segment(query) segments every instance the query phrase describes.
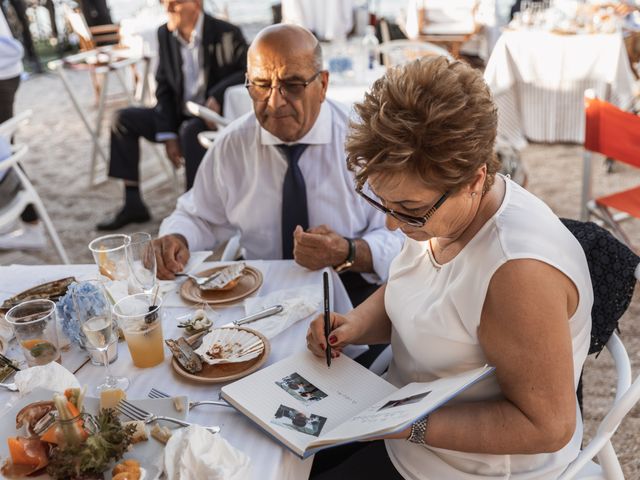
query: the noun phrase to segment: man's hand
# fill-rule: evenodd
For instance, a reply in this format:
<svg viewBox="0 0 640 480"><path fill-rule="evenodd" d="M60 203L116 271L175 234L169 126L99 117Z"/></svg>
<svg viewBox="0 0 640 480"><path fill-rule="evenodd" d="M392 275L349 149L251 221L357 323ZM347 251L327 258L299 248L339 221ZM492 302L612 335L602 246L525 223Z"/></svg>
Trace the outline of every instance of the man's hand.
<svg viewBox="0 0 640 480"><path fill-rule="evenodd" d="M171 234L155 239L153 242L155 252L157 267L157 278L164 280L171 280L175 278L175 274L183 271L184 267L189 259L190 255L186 239L181 235L175 234Z"/></svg>
<svg viewBox="0 0 640 480"><path fill-rule="evenodd" d="M217 100L213 97L209 97L205 102L204 106L214 111L219 114L221 114L221 107ZM205 123L208 129L215 131L219 128L215 122L204 120Z"/></svg>
<svg viewBox="0 0 640 480"><path fill-rule="evenodd" d="M179 168L184 163L180 146L179 142L177 138L173 139L169 139L165 141L165 146L166 154L170 161L171 161L175 168Z"/></svg>
<svg viewBox="0 0 640 480"><path fill-rule="evenodd" d="M294 258L297 263L311 270L317 270L326 267L332 267L343 263L346 259L349 253L349 243L345 238L335 232L325 225L321 225L310 229L305 232L299 225L294 232Z"/></svg>

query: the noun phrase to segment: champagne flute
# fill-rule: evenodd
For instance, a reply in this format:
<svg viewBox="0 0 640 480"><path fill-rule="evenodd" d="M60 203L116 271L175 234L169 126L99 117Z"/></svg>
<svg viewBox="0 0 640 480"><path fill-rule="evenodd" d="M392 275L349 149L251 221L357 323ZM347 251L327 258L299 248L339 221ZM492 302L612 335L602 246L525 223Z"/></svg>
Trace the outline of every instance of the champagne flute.
<svg viewBox="0 0 640 480"><path fill-rule="evenodd" d="M117 334L112 317L111 305L106 296L103 283L97 279L83 282L84 288L75 290L72 295L80 327L87 340L102 356L106 371L105 381L96 387L96 392L114 389L126 390L130 383L127 377L113 376L110 370L108 352L109 346L112 342L113 336Z"/></svg>
<svg viewBox="0 0 640 480"><path fill-rule="evenodd" d="M144 232L131 233L125 243L125 250L130 273L129 278L130 284L140 292L148 294L152 293L156 284L156 275L157 267L154 248L151 235Z"/></svg>

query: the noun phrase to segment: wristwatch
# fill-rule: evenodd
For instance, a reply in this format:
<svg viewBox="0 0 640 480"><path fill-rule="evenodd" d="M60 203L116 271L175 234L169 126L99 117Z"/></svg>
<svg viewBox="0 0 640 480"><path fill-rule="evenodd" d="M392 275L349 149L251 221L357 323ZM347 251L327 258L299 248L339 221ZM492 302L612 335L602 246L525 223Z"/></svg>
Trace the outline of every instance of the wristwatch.
<svg viewBox="0 0 640 480"><path fill-rule="evenodd" d="M338 274L345 271L352 267L355 262L356 254L356 244L355 240L350 238L344 237L348 242L348 255L345 261L339 265L335 266L334 269Z"/></svg>
<svg viewBox="0 0 640 480"><path fill-rule="evenodd" d="M428 415L422 419L417 421L412 424L409 438L407 440L410 442L422 445L426 444L425 440L425 436L427 427L428 419Z"/></svg>

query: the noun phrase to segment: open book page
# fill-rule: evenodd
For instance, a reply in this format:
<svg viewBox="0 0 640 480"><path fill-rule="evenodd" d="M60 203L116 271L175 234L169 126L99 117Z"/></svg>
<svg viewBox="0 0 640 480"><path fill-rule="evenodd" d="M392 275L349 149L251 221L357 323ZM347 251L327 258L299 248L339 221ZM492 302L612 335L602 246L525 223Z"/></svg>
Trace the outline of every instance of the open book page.
<svg viewBox="0 0 640 480"><path fill-rule="evenodd" d="M316 357L307 350L268 367L222 388L222 396L234 406L251 418L270 434L278 439L297 454L303 456L308 444L319 437L325 432L333 429L377 401L391 395L397 388L344 355L332 361L332 365L328 369L324 358Z"/></svg>
<svg viewBox="0 0 640 480"><path fill-rule="evenodd" d="M314 450L322 446L343 443L350 441L383 435L399 431L407 427L417 419L425 416L494 370L493 367L487 366L454 376L423 383L411 383L376 402L366 409L361 411L332 430L328 430L318 439L308 446L308 449Z"/></svg>

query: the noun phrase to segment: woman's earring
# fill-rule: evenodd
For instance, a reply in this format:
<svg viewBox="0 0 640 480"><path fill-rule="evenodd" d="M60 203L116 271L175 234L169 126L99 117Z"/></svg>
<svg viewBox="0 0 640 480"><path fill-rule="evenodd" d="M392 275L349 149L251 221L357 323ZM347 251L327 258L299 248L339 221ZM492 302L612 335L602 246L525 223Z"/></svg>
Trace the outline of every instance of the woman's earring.
<svg viewBox="0 0 640 480"><path fill-rule="evenodd" d="M477 192L473 191L471 193L471 197L473 197L477 196Z"/></svg>

